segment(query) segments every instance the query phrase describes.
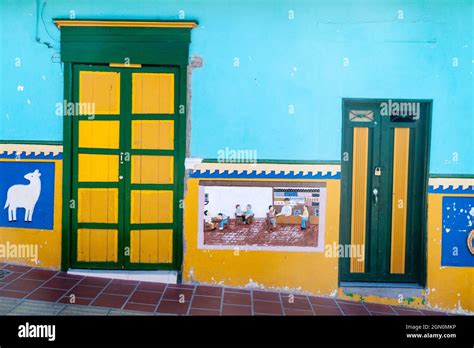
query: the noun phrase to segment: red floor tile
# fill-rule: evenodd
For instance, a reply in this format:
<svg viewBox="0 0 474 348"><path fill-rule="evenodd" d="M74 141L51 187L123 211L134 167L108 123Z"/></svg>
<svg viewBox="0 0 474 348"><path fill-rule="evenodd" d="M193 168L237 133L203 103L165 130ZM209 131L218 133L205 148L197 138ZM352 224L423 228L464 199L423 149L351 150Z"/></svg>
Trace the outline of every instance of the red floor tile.
<svg viewBox="0 0 474 348"><path fill-rule="evenodd" d="M197 286L195 291L195 295L210 296L221 297L223 292L223 288L218 287L204 286Z"/></svg>
<svg viewBox="0 0 474 348"><path fill-rule="evenodd" d="M384 313L374 312L370 312L370 315L373 316L388 316L397 315L395 314Z"/></svg>
<svg viewBox="0 0 474 348"><path fill-rule="evenodd" d="M196 286L195 285L187 284L168 284L168 288L183 289L194 290Z"/></svg>
<svg viewBox="0 0 474 348"><path fill-rule="evenodd" d="M129 295L135 290L136 286L136 285L123 284L117 283L111 283L105 288L104 293L120 295Z"/></svg>
<svg viewBox="0 0 474 348"><path fill-rule="evenodd" d="M257 314L264 314L279 315L283 315L283 311L280 302L260 301L255 301L255 299L253 304L254 308L254 313Z"/></svg>
<svg viewBox="0 0 474 348"><path fill-rule="evenodd" d="M219 316L220 314L220 312L215 310L209 310L197 308L191 308L189 314L193 316Z"/></svg>
<svg viewBox="0 0 474 348"><path fill-rule="evenodd" d="M235 293L250 294L251 292L251 290L244 289L230 288L225 288L225 292L227 293L228 292Z"/></svg>
<svg viewBox="0 0 474 348"><path fill-rule="evenodd" d="M94 286L104 287L112 281L110 279L93 277L85 277L79 284L79 285Z"/></svg>
<svg viewBox="0 0 474 348"><path fill-rule="evenodd" d="M4 285L9 283L14 280L18 278L22 275L22 273L14 272L12 272L4 278L0 279L0 287L4 286Z"/></svg>
<svg viewBox="0 0 474 348"><path fill-rule="evenodd" d="M280 293L280 295L282 302L285 301L289 302L287 301L291 298L293 298L308 299L308 297L307 295L295 294L284 293Z"/></svg>
<svg viewBox="0 0 474 348"><path fill-rule="evenodd" d="M15 272L25 273L32 269L32 267L26 266L16 265L12 264L9 264L3 268Z"/></svg>
<svg viewBox="0 0 474 348"><path fill-rule="evenodd" d="M63 289L68 290L74 287L79 281L78 279L73 279L57 277L55 277L44 283L42 287L48 288Z"/></svg>
<svg viewBox="0 0 474 348"><path fill-rule="evenodd" d="M59 272L55 271L37 269L33 269L28 272L24 274L21 278L25 279L38 280L45 281L51 278Z"/></svg>
<svg viewBox="0 0 474 348"><path fill-rule="evenodd" d="M92 301L94 299L90 298L85 298L77 297L71 298L67 295L63 297L57 302L67 304L85 305L89 305Z"/></svg>
<svg viewBox="0 0 474 348"><path fill-rule="evenodd" d="M163 299L176 301L183 300L186 302L190 301L193 293L193 290L187 289L167 288L164 293Z"/></svg>
<svg viewBox="0 0 474 348"><path fill-rule="evenodd" d="M431 310L420 309L420 310L424 315L431 316L447 316L448 314L444 312L439 311Z"/></svg>
<svg viewBox="0 0 474 348"><path fill-rule="evenodd" d="M111 282L111 284L117 284L134 285L136 286L141 282L136 280L118 279L113 279Z"/></svg>
<svg viewBox="0 0 474 348"><path fill-rule="evenodd" d="M182 285L107 279L95 277L86 277L48 270L0 263L0 266L13 272L0 281L0 297L22 298L71 304L89 305L140 311L151 313L155 311L162 314L219 315L222 307L222 315L342 315L450 315L446 312L433 310L426 307L420 308L404 307L354 301L302 295L284 293L213 286L197 286L189 284ZM185 302L180 304L181 295L183 295ZM70 293L76 297L68 296ZM293 297L293 302L288 301Z"/></svg>
<svg viewBox="0 0 474 348"><path fill-rule="evenodd" d="M253 299L256 300L262 300L267 301L280 302L280 297L279 293L270 292L254 290L253 293Z"/></svg>
<svg viewBox="0 0 474 348"><path fill-rule="evenodd" d="M144 304L138 303L132 303L128 302L124 307L123 309L128 310L140 311L149 312L151 313L155 311L155 305Z"/></svg>
<svg viewBox="0 0 474 348"><path fill-rule="evenodd" d="M391 306L382 304L370 303L365 303L365 307L367 308L369 312L374 312L379 313L396 315L396 313L392 308Z"/></svg>
<svg viewBox="0 0 474 348"><path fill-rule="evenodd" d="M284 300L282 297L282 303L285 308L313 311L310 303L307 298L302 298L296 297L292 299L291 300L291 297L286 298L285 296Z"/></svg>
<svg viewBox="0 0 474 348"><path fill-rule="evenodd" d="M135 291L129 300L129 302L144 304L148 304L155 305L159 302L162 296L162 292L141 291Z"/></svg>
<svg viewBox="0 0 474 348"><path fill-rule="evenodd" d="M251 299L250 294L240 293L235 293L227 292L227 290L224 294L224 304L239 305L251 305Z"/></svg>
<svg viewBox="0 0 474 348"><path fill-rule="evenodd" d="M337 303L353 304L361 304L361 302L359 301L350 300L340 299L336 299Z"/></svg>
<svg viewBox="0 0 474 348"><path fill-rule="evenodd" d="M6 290L0 289L0 297L20 298L23 298L28 295L28 293L16 291Z"/></svg>
<svg viewBox="0 0 474 348"><path fill-rule="evenodd" d="M96 306L106 307L113 308L121 308L126 301L128 297L127 296L108 294L100 294L91 305Z"/></svg>
<svg viewBox="0 0 474 348"><path fill-rule="evenodd" d="M370 315L370 314L363 304L354 304L340 303L339 305L344 315L352 315L350 316L357 315Z"/></svg>
<svg viewBox="0 0 474 348"><path fill-rule="evenodd" d="M2 288L5 290L15 290L19 291L30 292L37 288L38 287L43 283L42 281L32 280L19 278L8 284L8 285Z"/></svg>
<svg viewBox="0 0 474 348"><path fill-rule="evenodd" d="M333 316L339 315L343 315L341 311L338 307L326 306L313 305L313 310L316 316L330 316L335 315Z"/></svg>
<svg viewBox="0 0 474 348"><path fill-rule="evenodd" d="M222 315L239 316L243 316L252 315L252 311L250 306L229 305L223 305Z"/></svg>
<svg viewBox="0 0 474 348"><path fill-rule="evenodd" d="M321 297L317 297L309 296L308 298L311 304L319 306L326 306L333 307L337 307L336 301L333 299Z"/></svg>
<svg viewBox="0 0 474 348"><path fill-rule="evenodd" d="M193 308L197 308L213 310L220 310L221 306L221 299L220 297L198 296L194 295L191 306Z"/></svg>
<svg viewBox="0 0 474 348"><path fill-rule="evenodd" d="M166 284L162 283L142 282L138 285L137 290L150 291L164 292L165 288L166 288Z"/></svg>
<svg viewBox="0 0 474 348"><path fill-rule="evenodd" d="M409 316L418 316L423 315L421 312L416 309L393 306L392 307L394 310L398 315Z"/></svg>
<svg viewBox="0 0 474 348"><path fill-rule="evenodd" d="M74 279L81 280L87 278L81 275L69 274L65 272L58 272L56 275L56 277L58 277L70 279Z"/></svg>
<svg viewBox="0 0 474 348"><path fill-rule="evenodd" d="M172 314L184 315L187 314L189 307L190 302L187 302L181 303L177 301L166 300L162 300L159 305L156 311L157 313Z"/></svg>
<svg viewBox="0 0 474 348"><path fill-rule="evenodd" d="M289 308L284 308L285 315L290 316L313 316L314 314L314 312L309 310L305 310Z"/></svg>
<svg viewBox="0 0 474 348"><path fill-rule="evenodd" d="M27 297L27 299L34 300L39 300L44 301L55 302L57 301L65 294L66 290L55 289L51 289L39 288Z"/></svg>
<svg viewBox="0 0 474 348"><path fill-rule="evenodd" d="M82 285L78 285L72 289L68 292L68 295L73 295L76 297L90 298L94 298L102 291L102 287L86 286Z"/></svg>

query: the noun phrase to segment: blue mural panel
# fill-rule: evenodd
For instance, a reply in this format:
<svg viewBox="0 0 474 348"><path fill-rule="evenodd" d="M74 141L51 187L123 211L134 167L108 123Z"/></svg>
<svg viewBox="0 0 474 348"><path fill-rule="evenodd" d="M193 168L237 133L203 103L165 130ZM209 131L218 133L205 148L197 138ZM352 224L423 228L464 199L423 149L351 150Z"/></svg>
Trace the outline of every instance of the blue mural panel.
<svg viewBox="0 0 474 348"><path fill-rule="evenodd" d="M54 194L55 164L52 162L33 162L19 161L17 162L0 162L0 227L22 228L43 229L52 230L54 221Z"/></svg>
<svg viewBox="0 0 474 348"><path fill-rule="evenodd" d="M470 267L474 267L474 242L472 237L474 233L474 197L443 197L442 204L442 252L441 265L444 266Z"/></svg>

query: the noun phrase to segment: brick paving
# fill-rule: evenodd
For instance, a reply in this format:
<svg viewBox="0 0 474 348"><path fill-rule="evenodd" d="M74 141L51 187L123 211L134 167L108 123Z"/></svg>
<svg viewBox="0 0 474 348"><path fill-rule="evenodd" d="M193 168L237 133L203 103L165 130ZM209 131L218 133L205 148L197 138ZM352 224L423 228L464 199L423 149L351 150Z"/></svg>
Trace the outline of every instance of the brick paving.
<svg viewBox="0 0 474 348"><path fill-rule="evenodd" d="M12 272L0 281L0 315L197 315L201 316L212 315L277 315L318 316L365 315L449 315L445 312L434 311L427 308L419 309L363 302L356 302L331 298L265 291L201 285L155 283L126 280L118 280L72 275L62 272L0 263L0 268Z"/></svg>
<svg viewBox="0 0 474 348"><path fill-rule="evenodd" d="M209 245L237 245L274 246L287 246L314 247L318 246L318 225L309 225L306 230L301 230L300 225L292 224L277 224L275 231L268 231L266 226L265 219L256 218L253 222L247 225L243 224L235 224L235 219L230 219L229 224L222 230L216 229L212 231L204 231L204 244Z"/></svg>

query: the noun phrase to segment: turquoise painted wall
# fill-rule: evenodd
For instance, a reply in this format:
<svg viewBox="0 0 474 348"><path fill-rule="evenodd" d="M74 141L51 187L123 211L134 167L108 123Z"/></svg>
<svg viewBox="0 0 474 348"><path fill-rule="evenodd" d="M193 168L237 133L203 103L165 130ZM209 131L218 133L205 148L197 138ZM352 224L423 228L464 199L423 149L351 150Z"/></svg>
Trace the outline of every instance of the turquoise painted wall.
<svg viewBox="0 0 474 348"><path fill-rule="evenodd" d="M191 55L203 56L204 66L194 71L192 81L192 120L191 153L193 157L216 158L219 150L227 148L256 150L259 159L336 160L340 158L341 126L341 98L425 98L434 100L430 173L473 174L472 150L474 146L473 85L473 2L469 0L387 0L344 0L322 1L307 0L229 1L208 0L194 1L148 0L82 1L48 0L42 16L37 16L37 2L42 9L43 0L1 0L0 5L1 22L0 85L0 140L39 140L62 141L62 119L55 115L55 104L62 101L62 70L59 61L59 32L51 22L54 17L69 17L72 10L77 18L118 19L178 19L180 10L184 11L185 19L197 19L201 25L192 32ZM35 41L37 21L40 40L51 44L52 48ZM234 58L239 58L240 66L234 67ZM349 66L343 66L344 58L348 58ZM290 104L294 106L294 114L289 113ZM293 11L294 19L289 19L289 11Z"/></svg>

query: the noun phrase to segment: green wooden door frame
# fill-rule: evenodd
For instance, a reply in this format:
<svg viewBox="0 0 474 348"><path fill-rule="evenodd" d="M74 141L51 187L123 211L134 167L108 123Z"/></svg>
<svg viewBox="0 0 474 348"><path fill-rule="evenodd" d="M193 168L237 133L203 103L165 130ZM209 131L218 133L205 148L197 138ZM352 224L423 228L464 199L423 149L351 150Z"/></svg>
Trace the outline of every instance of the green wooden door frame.
<svg viewBox="0 0 474 348"><path fill-rule="evenodd" d="M183 253L183 209L184 175L185 171L184 162L186 151L187 87L187 70L189 50L189 44L191 40L191 28L196 25L197 21L179 21L183 24L193 24L187 26L165 27L149 27L79 26L73 25L61 28L61 57L64 68L64 100L69 102L74 100L73 74L74 64L100 64L119 63L142 64L144 70L149 66L167 66L176 68L179 74L178 90L176 94L176 102L179 107L179 112L175 122L175 135L178 133L176 161L174 168L177 179L174 199L178 201L180 209L174 209L173 215L176 231L173 237L173 263L169 268L178 271L178 281L181 280ZM73 198L72 191L72 170L73 146L72 142L73 120L69 116L63 118L63 190L62 213L62 236L61 269L66 272L71 266L71 202ZM134 21L120 21L124 23Z"/></svg>
<svg viewBox="0 0 474 348"><path fill-rule="evenodd" d="M342 103L341 176L340 229L340 245L350 245L350 230L351 198L350 194L352 178L352 132L347 132L353 127L369 127L369 150L368 169L370 174L372 170L372 160L371 155L380 158L381 165L385 167L385 173L380 177L367 176L367 216L371 223L381 226L380 238L369 234L371 240L366 240L365 251L365 268L367 273L349 273L349 263L347 258L339 258L339 284L349 282L376 282L393 283L406 282L424 286L426 282L426 251L427 197L431 124L432 100L410 100L392 99L393 102L416 102L421 104L421 117L425 117L424 122L420 122L422 128L416 138L414 132L410 132L410 166L409 173L417 173L418 181L424 183L414 192L409 188L406 197L421 197L420 213L422 219L415 221L407 221L407 234L414 222L419 224L422 235L417 238L413 238L407 245L407 265L410 261L414 267L410 276L393 274L382 276L381 270L387 270L390 265L386 263L390 255L381 255L380 260L376 257L383 248L389 248L391 242L388 234L391 224L391 216L375 216L380 213L371 214L371 193L373 185L375 186L391 184L393 149L391 143L393 139L393 127L409 127L415 129L412 123L391 123L386 115L382 119L379 113L380 103L386 102L390 99L360 99L344 98ZM374 137L373 125L366 123L348 122L347 117L349 109L365 110L369 109L374 110L375 120L381 122L379 126L378 135ZM414 141L420 150L419 157L423 156L421 161L414 160ZM391 206L391 189L385 193L383 200ZM412 260L414 251L419 251L420 255L418 260ZM382 156L378 151L389 148L389 153ZM351 159L345 161L345 157ZM384 225L383 221L389 221ZM383 142L378 144L378 140Z"/></svg>

